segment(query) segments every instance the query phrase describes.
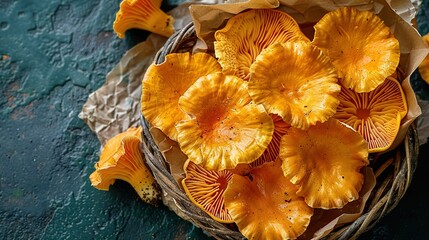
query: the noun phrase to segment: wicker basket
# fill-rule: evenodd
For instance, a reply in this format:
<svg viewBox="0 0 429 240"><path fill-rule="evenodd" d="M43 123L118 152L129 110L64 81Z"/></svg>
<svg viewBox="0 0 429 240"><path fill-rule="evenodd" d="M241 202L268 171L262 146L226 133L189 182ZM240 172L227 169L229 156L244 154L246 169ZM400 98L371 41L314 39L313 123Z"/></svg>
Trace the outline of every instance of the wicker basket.
<svg viewBox="0 0 429 240"><path fill-rule="evenodd" d="M352 239L357 237L374 226L381 218L393 209L404 195L411 182L412 176L416 167L419 147L417 133L415 124L412 124L403 143L393 151L376 157L371 155L371 161L370 165L374 170L374 172L382 172L377 179L377 183L368 200L363 214L355 221L347 225L334 230L325 238L330 239ZM234 230L230 225L225 225L215 221L204 212L192 203L173 178L168 169L168 165L160 152L153 139L149 130L149 124L142 116L143 134L143 151L148 165L153 172L155 178L163 191L163 197L164 203L178 215L184 219L189 221L198 227L203 229L206 233L218 239L246 239L238 230ZM193 24L191 23L170 37L162 49L161 48L155 57L156 64L164 62L165 56L170 53L179 52L186 52L191 50L197 39ZM388 155L390 160L393 155L393 161L387 161L384 155Z"/></svg>

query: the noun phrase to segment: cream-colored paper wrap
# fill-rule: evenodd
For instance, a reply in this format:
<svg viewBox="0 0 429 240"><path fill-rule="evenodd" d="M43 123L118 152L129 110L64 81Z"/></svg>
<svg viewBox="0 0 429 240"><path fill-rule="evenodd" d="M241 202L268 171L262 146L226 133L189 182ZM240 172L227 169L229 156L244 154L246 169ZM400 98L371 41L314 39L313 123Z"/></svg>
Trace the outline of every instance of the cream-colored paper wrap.
<svg viewBox="0 0 429 240"><path fill-rule="evenodd" d="M106 143L108 139L124 131L130 127L134 127L140 125L138 116L141 114L140 102L141 92L141 83L137 80L142 78L148 66L152 63L153 57L159 47L161 47L165 40L152 34L145 42L139 44L127 52L122 58L120 62L107 76L104 85L94 92L90 94L87 101L83 106L82 110L78 117L84 120L89 127L96 133L98 138L102 146Z"/></svg>

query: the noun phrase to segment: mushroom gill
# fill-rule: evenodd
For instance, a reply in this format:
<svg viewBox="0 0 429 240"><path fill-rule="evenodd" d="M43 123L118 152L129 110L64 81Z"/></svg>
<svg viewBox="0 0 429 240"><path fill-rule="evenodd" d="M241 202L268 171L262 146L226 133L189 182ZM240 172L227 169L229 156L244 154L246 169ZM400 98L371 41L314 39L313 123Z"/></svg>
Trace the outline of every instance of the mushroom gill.
<svg viewBox="0 0 429 240"><path fill-rule="evenodd" d="M271 142L269 144L263 154L256 160L251 163L250 162L250 167L254 168L260 166L266 162L271 162L276 160L278 156L280 148L280 142L282 137L287 131L290 127L290 125L283 121L283 120L280 116L273 114L271 114L274 126L274 130Z"/></svg>
<svg viewBox="0 0 429 240"><path fill-rule="evenodd" d="M238 14L229 19L225 27L215 32L215 37L216 41L214 42L215 54L219 61L225 74L235 75L245 80L250 79L249 71L250 67L261 51L276 42L299 41L309 41L307 37L301 32L299 26L293 18L286 13L278 10L270 9L254 9Z"/></svg>
<svg viewBox="0 0 429 240"><path fill-rule="evenodd" d="M181 181L186 194L193 203L204 211L216 221L224 223L232 223L233 221L224 204L224 198L223 196L226 188L233 174L227 170L216 171L204 169L191 161L189 159L185 164L184 169L187 176Z"/></svg>
<svg viewBox="0 0 429 240"><path fill-rule="evenodd" d="M395 139L400 127L401 121L407 114L407 105L405 95L399 82L392 77L388 77L382 84L372 91L365 93L358 93L343 86L339 96L340 103L336 113L333 117L350 126L360 133L364 138L368 144L370 153L383 151L388 149Z"/></svg>

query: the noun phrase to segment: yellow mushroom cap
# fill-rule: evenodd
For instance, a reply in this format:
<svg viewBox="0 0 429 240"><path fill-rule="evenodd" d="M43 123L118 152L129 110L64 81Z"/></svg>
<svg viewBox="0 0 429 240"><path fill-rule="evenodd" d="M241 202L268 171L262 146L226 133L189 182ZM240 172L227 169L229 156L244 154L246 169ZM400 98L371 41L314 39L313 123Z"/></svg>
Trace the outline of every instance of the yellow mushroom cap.
<svg viewBox="0 0 429 240"><path fill-rule="evenodd" d="M300 40L305 41L309 41L307 37L301 32L299 26L293 18L286 13L278 10L268 9L259 9L255 10L250 10L236 15L229 19L225 27L215 32L215 40L214 44L216 57L218 58L225 74L235 75L245 80L249 80L249 68L261 51L276 42L296 41Z"/></svg>
<svg viewBox="0 0 429 240"><path fill-rule="evenodd" d="M284 121L280 116L273 114L271 114L274 126L274 130L271 142L269 144L264 152L258 159L251 163L250 162L250 167L256 167L260 166L266 162L271 162L276 160L278 156L280 148L280 142L282 137L287 131L290 127L290 125L285 122Z"/></svg>
<svg viewBox="0 0 429 240"><path fill-rule="evenodd" d="M384 81L384 79L394 73L399 63L400 53L399 42L393 35L390 30L378 16L368 11L360 11L351 7L344 7L328 13L314 26L315 32L313 43L329 56L338 71L339 77L345 87L350 88L357 92L367 92L373 90Z"/></svg>
<svg viewBox="0 0 429 240"><path fill-rule="evenodd" d="M207 169L214 170L231 169L241 163L250 163L259 157L266 148L271 140L274 128L272 119L265 111L262 106L252 103L247 90L247 82L237 77L220 73L213 73L198 79L183 95L179 100L179 105L182 110L191 116L191 118L180 122L176 125L178 133L178 142L183 152L193 161L197 164Z"/></svg>
<svg viewBox="0 0 429 240"><path fill-rule="evenodd" d="M400 127L401 121L407 114L407 105L405 95L399 82L392 77L388 77L382 84L372 91L365 93L357 93L343 86L339 96L340 103L334 116L335 118L352 127L362 135L368 144L370 153L383 151L388 149L395 139Z"/></svg>
<svg viewBox="0 0 429 240"><path fill-rule="evenodd" d="M224 192L233 174L227 170L216 171L204 169L191 161L189 159L185 164L184 168L185 170L186 176L182 181L182 185L188 197L193 203L204 211L216 221L224 223L232 223L233 221L224 204Z"/></svg>
<svg viewBox="0 0 429 240"><path fill-rule="evenodd" d="M341 88L337 81L338 81L335 68L331 64L329 59L318 49L310 44L305 42L289 42L285 43L276 43L263 50L251 67L251 75L248 87L251 96L255 103L262 104L268 113L279 115L288 123L293 127L304 129L319 122L324 122L334 114L339 103L337 95Z"/></svg>
<svg viewBox="0 0 429 240"><path fill-rule="evenodd" d="M294 239L303 233L308 225L314 210L305 203L303 198L296 195L297 187L292 184L283 174L281 168L281 162L277 160L275 161L266 163L259 168L253 169L248 176L233 175L224 194L225 204L226 207L240 231L247 239Z"/></svg>
<svg viewBox="0 0 429 240"><path fill-rule="evenodd" d="M429 56L428 54L424 60L423 60L419 66L419 72L422 78L425 82L429 84ZM428 47L429 45L429 33L425 35L424 34L423 39L427 45Z"/></svg>
<svg viewBox="0 0 429 240"><path fill-rule="evenodd" d="M364 180L360 169L369 163L368 158L368 147L365 141L359 133L348 127L337 120L332 118L324 123L319 123L306 130L302 130L295 128L290 128L286 134L282 137L279 156L283 161L282 165L283 173L294 184L298 187L297 195L304 197L307 204L314 208L332 209L333 208L341 208L347 203L357 199Z"/></svg>
<svg viewBox="0 0 429 240"><path fill-rule="evenodd" d="M116 18L113 24L113 29L117 34L119 38L124 38L126 31L133 28L146 30L163 36L168 37L172 35L174 31L174 18L168 15L160 9L160 5L161 1L157 0L123 0L120 5L120 8L116 15Z"/></svg>
<svg viewBox="0 0 429 240"><path fill-rule="evenodd" d="M157 65L153 64L147 69L142 82L142 88L141 107L143 115L151 125L158 128L166 134L172 140L177 141L177 133L175 125L178 121L188 118L188 115L180 110L178 103L179 99L188 88L199 78L213 72L220 72L221 68L214 57L206 53L198 53L194 54L186 53L173 53L167 55L164 63Z"/></svg>
<svg viewBox="0 0 429 240"><path fill-rule="evenodd" d="M102 151L99 161L95 165L95 171L90 175L90 179L92 186L100 190L109 190L109 186L113 184L116 179L125 181L132 185L142 200L148 203L155 204L160 196L160 192L156 183L150 171L145 165L139 146L141 142L141 134L142 130L140 126L139 128L131 128L124 132L119 134L108 140Z"/></svg>

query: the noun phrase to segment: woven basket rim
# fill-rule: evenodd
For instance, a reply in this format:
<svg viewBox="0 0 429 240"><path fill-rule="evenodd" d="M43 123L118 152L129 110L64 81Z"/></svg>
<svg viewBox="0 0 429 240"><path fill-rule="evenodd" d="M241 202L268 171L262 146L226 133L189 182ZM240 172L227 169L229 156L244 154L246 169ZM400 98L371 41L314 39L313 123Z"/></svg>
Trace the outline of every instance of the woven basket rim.
<svg viewBox="0 0 429 240"><path fill-rule="evenodd" d="M418 154L419 148L417 131L415 122L409 128L405 139L398 147L390 152L396 151L392 170L382 182L378 182L366 204L370 204L359 218L353 222L344 226L334 229L325 239L345 239L356 238L373 227L382 217L395 208L404 195L410 184L417 165ZM141 114L141 121L143 129L143 140L142 149L147 163L154 175L163 192L163 199L164 203L179 216L192 223L196 226L203 229L206 233L217 239L246 239L238 230L232 230L225 225L214 220L203 211L193 204L182 190L169 172L166 161L155 143L149 130L151 126ZM170 53L191 51L192 47L196 40L195 31L192 21L182 29L173 34L155 56L154 61L157 64L164 62L166 55Z"/></svg>

